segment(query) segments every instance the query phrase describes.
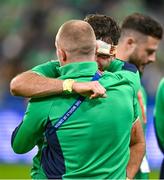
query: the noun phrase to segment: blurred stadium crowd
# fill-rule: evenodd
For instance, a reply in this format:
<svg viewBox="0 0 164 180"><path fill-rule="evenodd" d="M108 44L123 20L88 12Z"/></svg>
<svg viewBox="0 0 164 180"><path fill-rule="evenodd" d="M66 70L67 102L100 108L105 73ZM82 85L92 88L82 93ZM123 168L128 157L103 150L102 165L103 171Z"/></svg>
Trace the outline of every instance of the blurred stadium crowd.
<svg viewBox="0 0 164 180"><path fill-rule="evenodd" d="M140 0L134 1L126 0L128 1L118 0L117 1L111 0L27 0L10 0L4 1L4 0L0 2L1 25L0 32L0 74L0 99L1 105L4 104L8 95L8 88L11 78L17 74L47 60L55 59L54 40L58 27L65 21L69 19L80 19L84 18L86 14L94 13L96 12L113 16L119 23L128 14L138 11L153 16L163 24L164 24L162 13L164 9L164 2L161 0ZM164 42L161 46L161 50L158 54L158 61L155 65L151 66L145 74L145 84L148 91L149 95L154 96L157 84L163 74L162 70L164 66L164 61L162 61L163 54L162 50L164 46Z"/></svg>
<svg viewBox="0 0 164 180"><path fill-rule="evenodd" d="M127 0L75 0L9 0L1 0L0 3L0 55L0 110L6 109L6 108L15 110L23 113L25 105L23 98L16 98L11 96L9 90L9 82L15 75L31 68L36 65L56 58L54 46L54 38L59 27L62 23L69 19L83 19L87 14L98 13L104 14L112 16L120 23L123 18L133 12L140 12L151 16L155 18L164 26L164 0L139 0L135 1ZM149 66L146 70L143 78L143 82L149 95L150 107L153 103L155 94L158 83L162 76L164 76L164 50L164 41L162 41L158 54L158 62Z"/></svg>

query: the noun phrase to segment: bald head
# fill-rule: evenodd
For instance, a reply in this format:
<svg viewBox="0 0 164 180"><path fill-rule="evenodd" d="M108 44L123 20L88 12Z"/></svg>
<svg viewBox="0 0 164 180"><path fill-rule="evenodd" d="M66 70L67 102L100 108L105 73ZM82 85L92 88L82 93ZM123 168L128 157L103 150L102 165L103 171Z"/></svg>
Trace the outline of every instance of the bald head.
<svg viewBox="0 0 164 180"><path fill-rule="evenodd" d="M68 21L61 26L57 34L56 39L56 43L57 49L61 49L69 56L71 56L71 58L78 56L87 56L91 54L95 54L96 44L96 38L94 32L92 28L88 23L81 20L70 20L72 21Z"/></svg>

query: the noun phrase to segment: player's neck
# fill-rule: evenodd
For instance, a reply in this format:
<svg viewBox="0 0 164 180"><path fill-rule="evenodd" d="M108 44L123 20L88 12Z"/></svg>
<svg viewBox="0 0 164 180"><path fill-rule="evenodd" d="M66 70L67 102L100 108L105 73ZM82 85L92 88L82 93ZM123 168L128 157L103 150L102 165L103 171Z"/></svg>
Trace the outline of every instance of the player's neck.
<svg viewBox="0 0 164 180"><path fill-rule="evenodd" d="M126 61L129 59L130 53L129 55L130 52L127 46L123 43L122 44L118 44L116 57L121 60Z"/></svg>
<svg viewBox="0 0 164 180"><path fill-rule="evenodd" d="M121 59L119 60L127 61L129 57L128 54L124 53L120 51L117 51L116 58Z"/></svg>

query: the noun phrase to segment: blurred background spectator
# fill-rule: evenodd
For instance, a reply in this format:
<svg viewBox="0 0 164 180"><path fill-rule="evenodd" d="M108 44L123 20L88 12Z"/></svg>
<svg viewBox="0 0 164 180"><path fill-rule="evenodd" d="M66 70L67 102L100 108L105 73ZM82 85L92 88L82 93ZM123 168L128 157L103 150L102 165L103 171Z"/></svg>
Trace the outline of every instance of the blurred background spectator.
<svg viewBox="0 0 164 180"><path fill-rule="evenodd" d="M15 75L31 68L36 65L52 59L56 59L54 44L54 39L57 31L61 24L67 20L72 19L83 19L87 14L96 13L106 14L112 16L120 23L124 17L134 12L140 12L151 16L158 20L164 28L164 0L139 0L135 1L127 0L53 0L1 0L0 3L0 77L0 115L1 119L0 128L0 164L5 163L25 163L30 164L32 160L31 155L33 151L24 156L20 156L13 153L10 146L10 137L12 131L21 120L26 106L26 102L23 98L13 97L10 95L9 88L9 82ZM158 148L154 134L153 123L152 125L153 118L154 98L159 81L164 74L164 50L164 41L162 41L158 54L158 60L155 64L148 66L144 73L143 82L148 93L148 115L147 140L148 158L151 169L158 170L161 162L161 154Z"/></svg>

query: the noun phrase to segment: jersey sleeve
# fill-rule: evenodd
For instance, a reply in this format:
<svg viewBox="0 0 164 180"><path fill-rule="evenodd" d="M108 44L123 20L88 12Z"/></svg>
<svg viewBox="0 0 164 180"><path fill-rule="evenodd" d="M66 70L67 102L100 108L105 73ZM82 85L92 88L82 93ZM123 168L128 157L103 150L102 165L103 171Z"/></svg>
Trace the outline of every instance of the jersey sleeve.
<svg viewBox="0 0 164 180"><path fill-rule="evenodd" d="M32 72L34 72L40 75L51 78L55 78L59 77L59 73L58 69L60 65L59 62L59 61L52 60L52 61L47 62L40 65L36 66L32 69Z"/></svg>
<svg viewBox="0 0 164 180"><path fill-rule="evenodd" d="M51 104L50 102L52 101L41 101L38 99L32 99L29 103L25 114L23 120L15 130L13 131L12 136L11 144L14 151L15 152L19 154L25 153L31 150L39 142L41 137L43 137L42 135L44 131L44 128L48 118L48 113L50 109Z"/></svg>
<svg viewBox="0 0 164 180"><path fill-rule="evenodd" d="M160 148L163 153L164 153L164 78L163 78L160 83L157 90L155 106L154 117L155 117L154 120L155 130L157 138L158 143Z"/></svg>

